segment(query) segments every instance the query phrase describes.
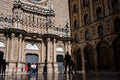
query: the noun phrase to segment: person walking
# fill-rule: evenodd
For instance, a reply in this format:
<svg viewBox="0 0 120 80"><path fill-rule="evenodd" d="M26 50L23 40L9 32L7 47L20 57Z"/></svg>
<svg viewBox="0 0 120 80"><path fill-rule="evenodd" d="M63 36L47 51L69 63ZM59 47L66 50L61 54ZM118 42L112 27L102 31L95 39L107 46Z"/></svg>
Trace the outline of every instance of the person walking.
<svg viewBox="0 0 120 80"><path fill-rule="evenodd" d="M70 71L70 67L71 63L70 65L71 55L70 57L68 50L67 53L66 52L64 60L65 64L65 70L64 74L66 74L67 70L67 66L69 69L69 73Z"/></svg>

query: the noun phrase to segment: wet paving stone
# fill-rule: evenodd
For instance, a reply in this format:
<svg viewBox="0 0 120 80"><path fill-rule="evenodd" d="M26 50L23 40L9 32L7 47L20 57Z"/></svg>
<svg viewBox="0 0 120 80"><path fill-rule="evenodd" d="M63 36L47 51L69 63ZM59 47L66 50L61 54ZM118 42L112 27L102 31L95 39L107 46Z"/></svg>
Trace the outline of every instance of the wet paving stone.
<svg viewBox="0 0 120 80"><path fill-rule="evenodd" d="M104 72L100 73L94 73L90 72L90 73L83 74L81 73L71 74L73 75L65 74L67 75L63 74L48 74L50 73L46 74L29 74L15 75L4 75L6 76L0 75L0 80L120 80L120 73L116 72L104 73L106 72L102 73Z"/></svg>

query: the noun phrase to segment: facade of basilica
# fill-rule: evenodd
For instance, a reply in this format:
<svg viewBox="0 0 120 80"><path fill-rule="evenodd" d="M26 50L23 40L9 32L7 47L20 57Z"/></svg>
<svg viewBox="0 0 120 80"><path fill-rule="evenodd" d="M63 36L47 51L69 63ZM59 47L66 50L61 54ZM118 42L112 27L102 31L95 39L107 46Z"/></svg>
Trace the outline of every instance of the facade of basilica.
<svg viewBox="0 0 120 80"><path fill-rule="evenodd" d="M81 70L85 71L85 69L91 71L120 71L120 31L120 0L69 0L70 20L71 31L71 35L74 40L72 43L72 49L71 53L74 58L76 65L76 70Z"/></svg>
<svg viewBox="0 0 120 80"><path fill-rule="evenodd" d="M63 58L65 53L68 51L71 53L71 42L69 24L69 14L68 1L66 0L0 0L0 66L2 65L3 61L7 63L6 68L6 72L9 73L16 73L25 72L25 67L26 63L30 68L30 64L35 63L37 66L36 72L61 72L63 71L62 66Z"/></svg>

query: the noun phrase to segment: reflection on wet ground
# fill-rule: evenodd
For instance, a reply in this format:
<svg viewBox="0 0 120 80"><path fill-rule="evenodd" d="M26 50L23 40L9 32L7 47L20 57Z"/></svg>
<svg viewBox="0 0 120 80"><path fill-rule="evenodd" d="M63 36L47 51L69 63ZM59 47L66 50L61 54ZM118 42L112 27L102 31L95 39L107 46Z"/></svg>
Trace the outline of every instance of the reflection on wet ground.
<svg viewBox="0 0 120 80"><path fill-rule="evenodd" d="M76 73L72 75L65 74L67 75L61 74L30 74L16 75L6 75L4 76L0 75L0 80L120 80L120 72L102 72L98 73L94 72L90 72L85 74L81 73Z"/></svg>

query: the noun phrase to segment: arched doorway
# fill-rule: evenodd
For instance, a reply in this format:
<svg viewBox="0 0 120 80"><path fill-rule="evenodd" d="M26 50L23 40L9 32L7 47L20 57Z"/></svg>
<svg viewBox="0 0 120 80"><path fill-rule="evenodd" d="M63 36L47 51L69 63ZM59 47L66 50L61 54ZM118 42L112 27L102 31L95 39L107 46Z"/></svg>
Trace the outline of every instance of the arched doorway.
<svg viewBox="0 0 120 80"><path fill-rule="evenodd" d="M94 49L91 45L87 45L84 49L84 53L85 61L85 69L90 70L95 70L95 65L94 61L95 63L94 58Z"/></svg>
<svg viewBox="0 0 120 80"><path fill-rule="evenodd" d="M112 60L111 62L111 56L110 58L111 54L109 48L109 44L105 41L101 41L103 42L98 43L97 48L96 47L97 51L98 67L98 70L102 71L105 70L103 71L107 71L111 70L112 66L111 64Z"/></svg>
<svg viewBox="0 0 120 80"><path fill-rule="evenodd" d="M81 50L79 48L74 54L75 65L75 69L78 71L82 70L82 63L81 54Z"/></svg>
<svg viewBox="0 0 120 80"><path fill-rule="evenodd" d="M119 37L115 39L113 43L114 54L114 58L116 71L120 71L120 37Z"/></svg>
<svg viewBox="0 0 120 80"><path fill-rule="evenodd" d="M36 54L27 53L26 56L26 65L28 65L28 72L31 71L30 68L33 63L37 66L35 71L37 72L38 70L38 55Z"/></svg>

